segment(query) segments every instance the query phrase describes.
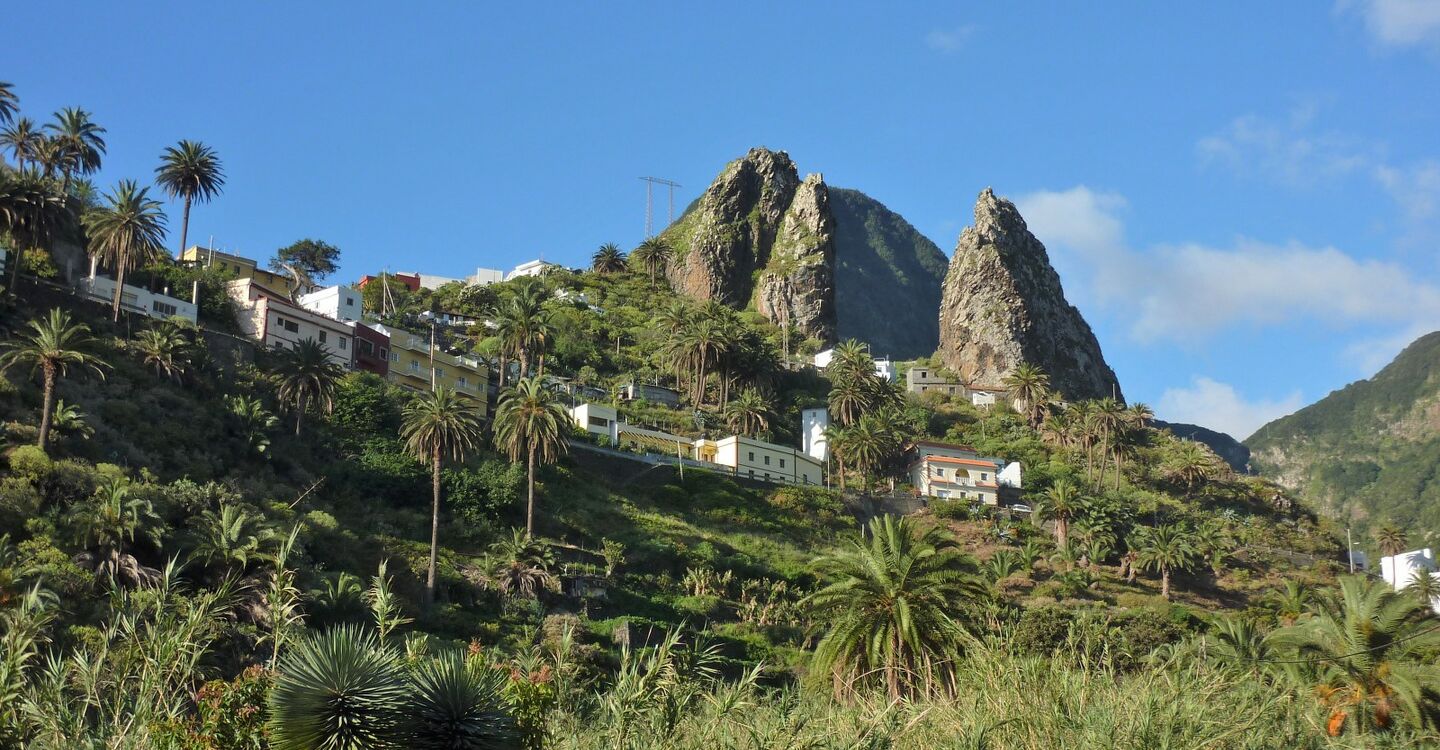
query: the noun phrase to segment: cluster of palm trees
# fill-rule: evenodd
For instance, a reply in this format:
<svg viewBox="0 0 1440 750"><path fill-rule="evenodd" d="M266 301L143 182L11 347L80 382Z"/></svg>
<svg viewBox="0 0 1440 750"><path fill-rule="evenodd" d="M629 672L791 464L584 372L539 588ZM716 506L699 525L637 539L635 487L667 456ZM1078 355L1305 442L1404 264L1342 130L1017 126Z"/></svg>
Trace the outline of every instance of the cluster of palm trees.
<svg viewBox="0 0 1440 750"><path fill-rule="evenodd" d="M121 179L112 190L98 197L85 178L99 170L106 152L105 129L93 121L89 112L76 107L60 109L43 129L26 117L18 117L18 99L11 84L0 81L0 149L8 150L15 161L14 168L0 162L0 231L9 234L19 249L51 250L57 241L70 240L81 244L98 261L114 271L116 284L112 301L112 318L118 320L125 273L162 257L167 221L161 202L151 197L149 188L132 179ZM162 152L155 182L171 197L184 202L180 249L186 243L192 202L207 202L220 193L225 181L220 159L211 148L199 142L184 140ZM18 279L22 263L15 259L11 287Z"/></svg>
<svg viewBox="0 0 1440 750"><path fill-rule="evenodd" d="M732 393L741 385L760 386L769 372L767 365L773 362L764 342L740 320L735 311L717 302L699 303L678 299L659 312L655 324L655 333L660 339L658 348L680 387L688 391L691 404L699 409L712 405L723 411L729 406Z"/></svg>
<svg viewBox="0 0 1440 750"><path fill-rule="evenodd" d="M876 374L874 362L865 344L847 339L836 346L825 373L831 385L827 403L833 420L826 433L827 445L837 464L839 484L842 490L846 488L848 470L855 469L865 481L887 468L899 470L897 462L904 448L905 438L899 411L905 399L896 385Z"/></svg>

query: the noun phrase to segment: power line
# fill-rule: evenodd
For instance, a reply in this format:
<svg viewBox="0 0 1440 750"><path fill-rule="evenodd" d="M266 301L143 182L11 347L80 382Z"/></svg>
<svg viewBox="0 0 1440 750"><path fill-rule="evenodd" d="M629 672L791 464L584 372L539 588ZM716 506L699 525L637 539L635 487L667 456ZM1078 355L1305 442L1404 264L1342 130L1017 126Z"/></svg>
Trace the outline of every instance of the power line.
<svg viewBox="0 0 1440 750"><path fill-rule="evenodd" d="M645 238L648 239L653 236L653 187L657 184L668 186L669 190L669 209L667 227L674 222L674 190L682 185L670 180L656 177L640 177L639 179L646 182Z"/></svg>
<svg viewBox="0 0 1440 750"><path fill-rule="evenodd" d="M1364 655L1372 652L1391 647L1397 644L1418 638L1440 629L1440 623L1419 632L1390 641L1389 643L1342 655L1311 658L1291 659L1245 659L1244 661L1251 663L1295 664L1300 663L1318 663L1330 661L1338 661Z"/></svg>

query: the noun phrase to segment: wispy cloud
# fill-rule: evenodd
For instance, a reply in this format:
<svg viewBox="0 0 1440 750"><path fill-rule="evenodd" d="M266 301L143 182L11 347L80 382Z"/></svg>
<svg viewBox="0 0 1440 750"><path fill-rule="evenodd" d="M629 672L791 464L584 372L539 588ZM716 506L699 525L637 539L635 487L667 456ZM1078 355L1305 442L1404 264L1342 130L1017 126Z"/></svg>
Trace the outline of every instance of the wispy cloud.
<svg viewBox="0 0 1440 750"><path fill-rule="evenodd" d="M1304 405L1300 391L1295 391L1278 400L1262 399L1250 400L1239 394L1233 386L1202 376L1193 377L1190 387L1166 389L1156 406L1156 414L1164 420L1202 425L1223 432L1239 440L1245 439L1266 423L1295 411Z"/></svg>
<svg viewBox="0 0 1440 750"><path fill-rule="evenodd" d="M1434 224L1440 217L1440 160L1427 159L1397 164L1385 156L1385 144L1318 127L1319 107L1314 101L1297 104L1283 119L1250 114L1233 119L1226 127L1196 142L1202 165L1225 167L1240 176L1264 180L1292 188L1314 188L1338 183L1346 179L1362 179L1382 189L1397 205L1407 226L1399 241L1410 244L1433 239L1440 231Z"/></svg>
<svg viewBox="0 0 1440 750"><path fill-rule="evenodd" d="M925 43L931 49L944 54L953 54L963 49L976 30L972 23L959 26L943 29L934 29L928 32L925 37Z"/></svg>
<svg viewBox="0 0 1440 750"><path fill-rule="evenodd" d="M1368 33L1380 44L1396 47L1409 47L1421 44L1440 44L1440 3L1433 0L1340 0L1336 6L1341 15L1357 15L1361 18Z"/></svg>
<svg viewBox="0 0 1440 750"><path fill-rule="evenodd" d="M1186 345L1198 345L1233 327L1315 322L1341 329L1359 324L1396 326L1396 333L1440 324L1440 287L1424 282L1398 264L1355 257L1335 247L1315 247L1294 242L1277 244L1242 237L1222 248L1200 243L1158 245L1138 251L1127 244L1121 212L1128 205L1122 196L1079 186L1061 191L1038 191L1016 200L1032 231L1058 255L1074 254L1077 266L1087 269L1089 289L1101 305L1122 311L1130 322L1130 334L1141 342L1170 341Z"/></svg>

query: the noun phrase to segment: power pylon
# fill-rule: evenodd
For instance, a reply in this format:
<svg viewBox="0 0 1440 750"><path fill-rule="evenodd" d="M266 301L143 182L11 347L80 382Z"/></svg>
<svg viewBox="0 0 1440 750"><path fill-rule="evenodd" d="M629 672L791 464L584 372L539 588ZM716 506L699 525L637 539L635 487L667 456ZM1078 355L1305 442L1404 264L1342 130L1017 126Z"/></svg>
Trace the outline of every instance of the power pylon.
<svg viewBox="0 0 1440 750"><path fill-rule="evenodd" d="M674 190L682 185L668 179L653 177L642 177L638 179L646 182L645 238L648 239L653 236L653 185L658 184L669 186L669 206L667 226L674 222Z"/></svg>

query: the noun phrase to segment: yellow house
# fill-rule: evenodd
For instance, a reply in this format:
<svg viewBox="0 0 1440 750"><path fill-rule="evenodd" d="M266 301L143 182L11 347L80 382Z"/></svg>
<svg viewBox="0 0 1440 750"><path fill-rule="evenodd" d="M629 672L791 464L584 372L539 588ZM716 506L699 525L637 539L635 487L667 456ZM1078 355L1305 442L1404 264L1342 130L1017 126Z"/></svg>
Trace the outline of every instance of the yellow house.
<svg viewBox="0 0 1440 750"><path fill-rule="evenodd" d="M389 336L390 344L387 379L402 387L417 391L426 391L432 388L431 356L430 339L403 330L374 325L374 329ZM486 409L489 375L487 366L477 358L449 354L437 348L433 354L434 369L433 373L434 385L446 387L478 401L483 415Z"/></svg>
<svg viewBox="0 0 1440 750"><path fill-rule="evenodd" d="M186 249L180 254L180 264L213 268L233 273L237 279L248 279L271 292L288 297L290 290L291 279L287 275L275 273L260 267L255 260L197 245ZM300 293L307 293L310 289L300 289Z"/></svg>

